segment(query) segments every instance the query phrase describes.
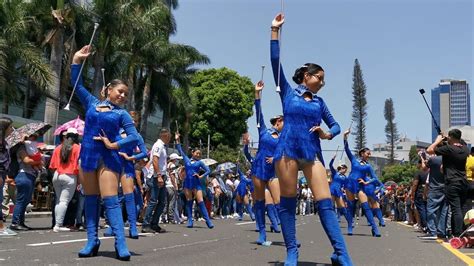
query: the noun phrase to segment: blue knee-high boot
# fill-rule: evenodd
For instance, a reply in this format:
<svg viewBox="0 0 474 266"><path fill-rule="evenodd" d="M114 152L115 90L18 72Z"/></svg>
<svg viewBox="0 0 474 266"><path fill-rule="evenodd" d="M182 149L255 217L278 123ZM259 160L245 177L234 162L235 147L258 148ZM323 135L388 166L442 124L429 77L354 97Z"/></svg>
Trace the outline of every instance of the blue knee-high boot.
<svg viewBox="0 0 474 266"><path fill-rule="evenodd" d="M348 223L349 221L346 208L344 207L340 207L342 208L337 208L338 212L342 215L340 216L343 216L346 220Z"/></svg>
<svg viewBox="0 0 474 266"><path fill-rule="evenodd" d="M193 205L193 200L187 200L186 203L186 210L187 220L187 226L188 228L192 228L193 226L193 217L192 213Z"/></svg>
<svg viewBox="0 0 474 266"><path fill-rule="evenodd" d="M271 222L270 230L273 232L280 233L281 231L279 230L278 223L277 219L275 215L276 211L274 204L267 204L266 206L267 212Z"/></svg>
<svg viewBox="0 0 474 266"><path fill-rule="evenodd" d="M98 238L98 232L99 210L99 195L86 195L84 204L85 214L85 220L87 231L87 242L83 249L78 252L79 257L89 257L96 256L98 252L100 245L100 241Z"/></svg>
<svg viewBox="0 0 474 266"><path fill-rule="evenodd" d="M134 193L130 193L128 194L124 194L126 210L127 212L127 217L129 224L129 237L133 239L138 239L139 237L137 228L136 223L137 217L136 213L135 198Z"/></svg>
<svg viewBox="0 0 474 266"><path fill-rule="evenodd" d="M280 203L276 204L274 204L275 206L275 213L277 220L278 225L282 224L281 223L279 216L279 211Z"/></svg>
<svg viewBox="0 0 474 266"><path fill-rule="evenodd" d="M287 256L285 261L285 265L290 266L296 266L298 259L298 250L296 238L296 197L280 197L280 203L279 214L281 222L281 226L284 239L287 250Z"/></svg>
<svg viewBox="0 0 474 266"><path fill-rule="evenodd" d="M348 235L353 235L353 223L354 213L356 201L348 201L347 204L347 214L346 218L348 223Z"/></svg>
<svg viewBox="0 0 474 266"><path fill-rule="evenodd" d="M246 209L249 214L250 217L252 221L255 221L255 215L249 203L245 205Z"/></svg>
<svg viewBox="0 0 474 266"><path fill-rule="evenodd" d="M368 202L365 202L361 204L361 208L363 208L365 216L366 216L368 222L372 228L371 231L373 236L377 237L381 237L381 235L378 229L377 225L374 220L374 217L370 208Z"/></svg>
<svg viewBox="0 0 474 266"><path fill-rule="evenodd" d="M124 231L124 226L121 207L119 203L118 196L109 196L103 198L106 215L107 217L113 232L115 236L115 250L117 259L126 261L130 260L130 253L127 246Z"/></svg>
<svg viewBox="0 0 474 266"><path fill-rule="evenodd" d="M379 226L385 227L385 223L384 221L382 212L380 208L373 208L371 209L374 216L375 218L376 216L379 221Z"/></svg>
<svg viewBox="0 0 474 266"><path fill-rule="evenodd" d="M257 203L256 200L253 204L252 209L253 213L255 213L255 232L258 232L260 230L260 226L259 221L257 218L257 206L256 208Z"/></svg>
<svg viewBox="0 0 474 266"><path fill-rule="evenodd" d="M236 206L236 208L238 212L238 217L239 215L238 220L241 221L242 221L243 217L243 208L242 203L238 203L237 201Z"/></svg>
<svg viewBox="0 0 474 266"><path fill-rule="evenodd" d="M209 217L207 210L203 201L202 201L198 203L198 205L202 215L206 222L206 224L210 230L211 229L215 227L214 226L212 222Z"/></svg>
<svg viewBox="0 0 474 266"><path fill-rule="evenodd" d="M323 227L334 249L334 253L332 254L331 259L333 265L353 265L345 244L340 228L337 221L336 212L335 214L333 203L331 199L324 199L319 201L318 202L318 213Z"/></svg>
<svg viewBox="0 0 474 266"><path fill-rule="evenodd" d="M255 203L255 207L256 223L258 227L259 236L256 242L260 245L266 245L266 246L270 243L266 241L265 220L265 205L263 200L257 200Z"/></svg>

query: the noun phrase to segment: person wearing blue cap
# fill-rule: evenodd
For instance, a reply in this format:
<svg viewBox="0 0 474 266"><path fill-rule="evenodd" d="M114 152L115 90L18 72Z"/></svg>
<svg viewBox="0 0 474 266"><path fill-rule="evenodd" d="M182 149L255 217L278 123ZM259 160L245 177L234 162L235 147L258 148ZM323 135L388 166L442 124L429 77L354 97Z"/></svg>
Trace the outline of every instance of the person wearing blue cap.
<svg viewBox="0 0 474 266"><path fill-rule="evenodd" d="M284 14L279 14L272 20L271 33L271 61L274 79L281 98L285 122L274 156L276 173L279 178L281 192L279 212L282 230L287 251L285 265L296 265L298 260L298 247L296 239L296 227L295 223L296 207L297 183L298 170L302 169L317 202L319 218L324 229L334 249L331 259L333 264L346 265L353 265L348 252L339 226L331 197L320 143L321 139L331 140L340 133L340 128L323 99L316 94L325 86L324 71L322 67L316 64L308 63L297 69L292 79L299 86L293 89L285 78L280 61L280 54L279 31L284 22ZM324 131L321 125L323 121L329 128L329 132Z"/></svg>
<svg viewBox="0 0 474 266"><path fill-rule="evenodd" d="M330 190L332 197L333 201L336 203L338 214L344 216L349 223L350 218L348 217L348 213L346 209L343 197L343 189L345 185L347 179L346 175L347 169L347 165L343 164L339 165L336 170L333 165L336 157L336 153L331 160L329 164L331 175Z"/></svg>

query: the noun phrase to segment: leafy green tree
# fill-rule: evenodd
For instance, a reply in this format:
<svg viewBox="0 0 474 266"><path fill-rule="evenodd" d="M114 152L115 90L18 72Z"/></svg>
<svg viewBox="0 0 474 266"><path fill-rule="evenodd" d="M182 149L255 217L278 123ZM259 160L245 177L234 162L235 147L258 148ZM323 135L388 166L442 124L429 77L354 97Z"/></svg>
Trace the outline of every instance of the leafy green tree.
<svg viewBox="0 0 474 266"><path fill-rule="evenodd" d="M365 147L367 143L366 131L366 127L365 123L367 119L367 102L366 93L367 91L362 72L358 59L355 59L353 74L353 84L352 88L353 100L353 107L352 120L354 121L356 130L351 133L355 136L355 149L358 150Z"/></svg>
<svg viewBox="0 0 474 266"><path fill-rule="evenodd" d="M419 159L417 146L416 145L412 145L410 148L409 155L409 160L411 164L415 164L417 163Z"/></svg>
<svg viewBox="0 0 474 266"><path fill-rule="evenodd" d="M237 148L241 136L247 129L246 120L252 115L253 95L253 85L249 78L240 76L237 72L226 68L219 69L210 69L197 72L192 81L191 97L193 106L190 131L191 143L197 143L199 139L206 140L209 133L211 137L211 145L215 147L222 143L232 148Z"/></svg>
<svg viewBox="0 0 474 266"><path fill-rule="evenodd" d="M390 99L386 99L384 109L384 116L387 122L385 129L386 142L389 144L389 149L388 158L390 162L390 164L393 164L395 160L396 155L395 152L395 145L399 138L399 136L397 126L394 120L395 120L395 112L392 98L388 98Z"/></svg>
<svg viewBox="0 0 474 266"><path fill-rule="evenodd" d="M42 56L42 52L30 39L30 33L34 26L35 20L28 12L28 5L27 1L15 0L0 0L0 88L2 88L3 108L2 113L8 113L8 107L10 102L18 101L25 87L31 82L32 88L46 92L44 89L48 87L52 80L51 70L49 66Z"/></svg>
<svg viewBox="0 0 474 266"><path fill-rule="evenodd" d="M383 177L381 181L384 182L389 181L393 181L397 183L410 183L413 178L418 169L417 169L416 165L411 164L407 163L409 164L396 164L383 167L382 174Z"/></svg>

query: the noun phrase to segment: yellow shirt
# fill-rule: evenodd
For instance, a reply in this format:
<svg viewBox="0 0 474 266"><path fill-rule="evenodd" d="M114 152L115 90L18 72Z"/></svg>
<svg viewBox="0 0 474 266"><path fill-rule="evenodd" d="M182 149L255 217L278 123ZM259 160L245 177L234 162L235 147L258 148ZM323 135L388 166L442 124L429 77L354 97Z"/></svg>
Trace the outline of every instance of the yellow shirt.
<svg viewBox="0 0 474 266"><path fill-rule="evenodd" d="M472 172L471 167L474 167L474 156L470 155L469 155L466 162L466 172L467 180L472 181L473 179L473 170Z"/></svg>

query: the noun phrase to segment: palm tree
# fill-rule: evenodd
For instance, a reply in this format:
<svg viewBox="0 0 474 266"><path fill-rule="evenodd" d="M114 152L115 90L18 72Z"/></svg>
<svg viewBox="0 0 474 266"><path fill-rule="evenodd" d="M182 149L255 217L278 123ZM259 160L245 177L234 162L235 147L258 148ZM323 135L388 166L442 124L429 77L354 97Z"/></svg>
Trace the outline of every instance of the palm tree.
<svg viewBox="0 0 474 266"><path fill-rule="evenodd" d="M35 21L33 17L29 16L27 12L27 2L19 0L0 0L0 85L3 89L3 113L8 113L8 104L14 100L18 100L19 92L18 88L24 88L28 79L35 89L44 91L48 87L52 80L52 75L50 67L45 61L40 50L28 39L30 31Z"/></svg>

